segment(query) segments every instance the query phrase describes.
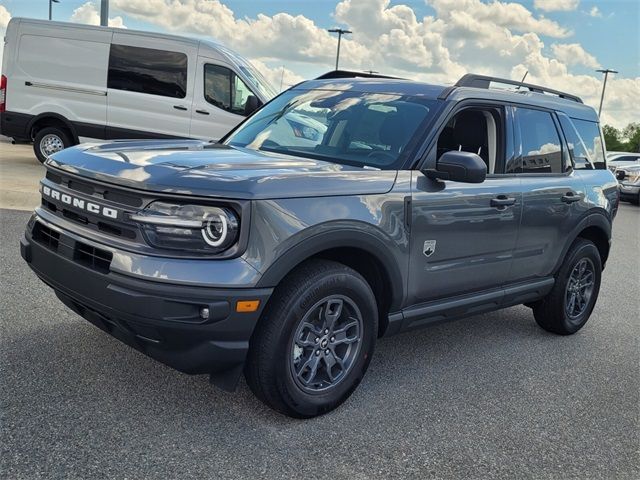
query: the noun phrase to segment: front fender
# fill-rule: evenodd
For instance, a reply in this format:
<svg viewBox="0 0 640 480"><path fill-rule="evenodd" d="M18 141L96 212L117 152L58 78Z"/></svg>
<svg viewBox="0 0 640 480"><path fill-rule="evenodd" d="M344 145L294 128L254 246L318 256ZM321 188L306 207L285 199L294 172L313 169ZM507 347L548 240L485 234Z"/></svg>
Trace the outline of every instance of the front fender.
<svg viewBox="0 0 640 480"><path fill-rule="evenodd" d="M391 290L391 308L400 306L404 297L404 276L399 265L403 265L401 257L393 245L395 242L379 231L375 233L375 227L366 224L354 225L321 225L299 236L294 244L284 250L280 256L265 270L256 287L260 288L277 286L287 274L304 261L324 251L341 248L357 249L367 253L375 258L384 269L389 281L388 286Z"/></svg>

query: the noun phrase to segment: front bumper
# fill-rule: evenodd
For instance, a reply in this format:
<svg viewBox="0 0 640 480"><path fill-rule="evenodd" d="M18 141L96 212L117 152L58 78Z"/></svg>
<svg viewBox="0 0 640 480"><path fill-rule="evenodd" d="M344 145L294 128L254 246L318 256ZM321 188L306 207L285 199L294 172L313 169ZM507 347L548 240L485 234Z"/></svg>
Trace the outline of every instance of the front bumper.
<svg viewBox="0 0 640 480"><path fill-rule="evenodd" d="M273 289L236 288L232 289L193 286L155 281L143 280L109 270L97 256L91 260L87 253L86 244L63 230L55 230L55 238L44 236L37 228L39 220L31 220L20 246L22 256L39 278L54 289L57 296L71 309L106 332L149 356L180 371L191 374L216 373L229 371L240 372L246 356L252 332ZM237 302L244 300L260 300L258 311L247 313L237 313L235 307ZM201 319L200 312L202 307L208 307L210 314L208 319Z"/></svg>
<svg viewBox="0 0 640 480"><path fill-rule="evenodd" d="M629 184L621 182L619 185L619 190L621 198L625 198L629 197L633 198L637 198L640 191L640 184Z"/></svg>

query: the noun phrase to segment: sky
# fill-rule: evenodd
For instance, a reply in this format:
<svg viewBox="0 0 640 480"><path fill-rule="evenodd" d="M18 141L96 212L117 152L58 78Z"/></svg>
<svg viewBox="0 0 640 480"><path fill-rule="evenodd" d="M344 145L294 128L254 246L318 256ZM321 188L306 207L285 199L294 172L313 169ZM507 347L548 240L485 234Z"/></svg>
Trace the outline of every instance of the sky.
<svg viewBox="0 0 640 480"><path fill-rule="evenodd" d="M340 0L110 0L110 25L124 28L148 30L215 39L250 59L278 89L321 74L334 68L337 39L325 30L334 27L348 28L354 33L343 38L339 67L347 69L366 70L440 84L450 84L469 72L519 79L528 71L527 81L580 95L587 104L598 107L603 78L595 69L610 68L620 71L609 79L601 121L620 128L640 118L640 0ZM100 0L61 0L53 6L53 20L98 24ZM48 0L0 0L0 36L11 17L48 18Z"/></svg>

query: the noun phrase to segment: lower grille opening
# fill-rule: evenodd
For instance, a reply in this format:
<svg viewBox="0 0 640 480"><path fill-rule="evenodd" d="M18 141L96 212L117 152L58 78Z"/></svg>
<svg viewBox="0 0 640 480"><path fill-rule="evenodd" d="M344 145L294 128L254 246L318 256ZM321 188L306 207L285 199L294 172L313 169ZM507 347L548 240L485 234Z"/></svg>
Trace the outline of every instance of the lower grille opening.
<svg viewBox="0 0 640 480"><path fill-rule="evenodd" d="M110 235L119 236L131 239L135 239L137 234L133 231L128 229L124 229L108 223L102 222L98 222L97 226L100 231L110 234Z"/></svg>
<svg viewBox="0 0 640 480"><path fill-rule="evenodd" d="M63 209L63 216L73 221L83 224L88 224L89 222L88 218L73 211L67 209Z"/></svg>
<svg viewBox="0 0 640 480"><path fill-rule="evenodd" d="M59 244L60 233L56 231L51 229L40 223L36 223L33 229L32 235L34 240L35 241L47 247L52 250L57 251Z"/></svg>
<svg viewBox="0 0 640 480"><path fill-rule="evenodd" d="M109 267L113 257L112 253L80 242L76 242L76 246L74 252L74 260L78 263L92 269L102 273L109 273Z"/></svg>
<svg viewBox="0 0 640 480"><path fill-rule="evenodd" d="M56 212L57 211L57 207L54 203L50 202L43 198L42 199L42 206L52 212Z"/></svg>

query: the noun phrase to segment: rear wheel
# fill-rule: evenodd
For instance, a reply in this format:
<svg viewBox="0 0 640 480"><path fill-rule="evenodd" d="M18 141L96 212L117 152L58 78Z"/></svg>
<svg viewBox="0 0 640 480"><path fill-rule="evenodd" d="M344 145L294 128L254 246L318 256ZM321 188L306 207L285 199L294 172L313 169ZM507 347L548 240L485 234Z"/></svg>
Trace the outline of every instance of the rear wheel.
<svg viewBox="0 0 640 480"><path fill-rule="evenodd" d="M49 156L70 146L74 144L73 143L68 133L64 129L57 127L45 127L38 131L35 136L33 145L36 156L41 163L45 161Z"/></svg>
<svg viewBox="0 0 640 480"><path fill-rule="evenodd" d="M258 398L277 411L293 417L306 418L323 414L337 407L349 397L363 378L373 353L377 332L377 307L372 290L364 278L351 268L332 261L314 260L307 263L292 273L277 289L252 338L245 373L249 386Z"/></svg>
<svg viewBox="0 0 640 480"><path fill-rule="evenodd" d="M589 318L597 300L600 286L602 265L598 249L592 242L578 237L567 253L565 260L558 273L554 287L546 297L533 305L533 311L536 322L544 329L551 332L563 335L573 334L583 327Z"/></svg>

